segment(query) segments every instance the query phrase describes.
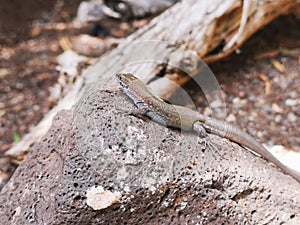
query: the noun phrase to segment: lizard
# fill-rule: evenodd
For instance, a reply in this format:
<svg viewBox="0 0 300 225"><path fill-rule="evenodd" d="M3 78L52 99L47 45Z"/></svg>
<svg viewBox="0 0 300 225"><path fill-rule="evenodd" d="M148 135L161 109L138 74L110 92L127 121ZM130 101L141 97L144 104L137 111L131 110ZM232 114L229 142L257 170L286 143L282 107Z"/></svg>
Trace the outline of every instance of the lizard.
<svg viewBox="0 0 300 225"><path fill-rule="evenodd" d="M215 119L211 117L203 115L197 111L181 106L169 104L160 98L154 95L149 89L145 83L132 74L128 73L117 73L116 77L120 85L122 90L133 102L137 110L133 113L147 116L152 120L164 126L179 129L196 132L200 137L206 137L207 133L212 133L221 137L224 137L234 142L251 150L275 165L284 173L289 175L295 179L300 183L300 173L284 165L275 157L261 144L250 135L244 132L237 127L227 122Z"/></svg>

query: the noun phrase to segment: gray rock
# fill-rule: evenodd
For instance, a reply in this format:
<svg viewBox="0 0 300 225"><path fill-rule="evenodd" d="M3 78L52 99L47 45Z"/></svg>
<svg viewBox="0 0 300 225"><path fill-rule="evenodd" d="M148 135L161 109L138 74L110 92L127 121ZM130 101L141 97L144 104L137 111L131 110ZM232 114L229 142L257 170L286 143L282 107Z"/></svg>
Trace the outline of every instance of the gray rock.
<svg viewBox="0 0 300 225"><path fill-rule="evenodd" d="M101 1L103 0L95 0L93 1L83 1L79 6L77 12L77 20L81 22L98 22L104 19L111 18L126 20L130 19L139 18L143 18L143 17L161 12L167 8L171 6L179 0L154 0L150 1L140 0L121 0L115 1L107 0Z"/></svg>
<svg viewBox="0 0 300 225"><path fill-rule="evenodd" d="M299 196L300 184L290 177L283 174L263 160L235 144L210 134L206 142L192 133L182 133L178 130L168 129L146 119L128 114L133 104L120 92L106 91L92 88L82 98L72 110L60 112L55 118L51 129L46 136L25 159L0 194L0 216L3 224L188 224L258 224L267 220L269 225L282 223L291 224L300 220L300 194ZM101 202L92 202L93 196Z"/></svg>
<svg viewBox="0 0 300 225"><path fill-rule="evenodd" d="M77 13L76 19L81 22L83 23L87 22L91 22L100 21L105 18L105 14L103 10L103 5L102 1L94 1L86 2L88 1L85 1L81 2L78 8Z"/></svg>

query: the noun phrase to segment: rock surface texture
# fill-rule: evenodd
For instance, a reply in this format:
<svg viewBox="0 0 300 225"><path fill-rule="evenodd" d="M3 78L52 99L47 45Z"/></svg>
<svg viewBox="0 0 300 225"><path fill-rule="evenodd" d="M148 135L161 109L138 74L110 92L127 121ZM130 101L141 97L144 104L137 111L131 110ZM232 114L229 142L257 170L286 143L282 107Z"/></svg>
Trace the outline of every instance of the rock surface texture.
<svg viewBox="0 0 300 225"><path fill-rule="evenodd" d="M206 140L197 137L192 133L183 133L177 130L168 129L146 119L131 115L132 103L117 89L112 91L102 90L96 87L89 89L73 109L60 112L55 118L49 132L27 157L19 167L10 181L3 189L0 196L0 216L3 224L206 224L299 224L300 218L300 184L290 177L283 174L264 160L228 140L212 135Z"/></svg>

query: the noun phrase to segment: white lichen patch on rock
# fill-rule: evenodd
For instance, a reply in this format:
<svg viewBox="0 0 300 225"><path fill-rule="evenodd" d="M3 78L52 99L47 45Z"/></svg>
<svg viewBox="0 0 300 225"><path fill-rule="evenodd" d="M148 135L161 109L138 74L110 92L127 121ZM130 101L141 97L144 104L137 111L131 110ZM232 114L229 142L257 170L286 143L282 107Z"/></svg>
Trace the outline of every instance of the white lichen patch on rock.
<svg viewBox="0 0 300 225"><path fill-rule="evenodd" d="M101 186L97 187L94 186L87 190L86 198L87 196L86 204L95 210L100 210L108 207L116 203L120 200L121 196L121 193L119 192L113 192L106 190L103 189L105 188L101 187Z"/></svg>

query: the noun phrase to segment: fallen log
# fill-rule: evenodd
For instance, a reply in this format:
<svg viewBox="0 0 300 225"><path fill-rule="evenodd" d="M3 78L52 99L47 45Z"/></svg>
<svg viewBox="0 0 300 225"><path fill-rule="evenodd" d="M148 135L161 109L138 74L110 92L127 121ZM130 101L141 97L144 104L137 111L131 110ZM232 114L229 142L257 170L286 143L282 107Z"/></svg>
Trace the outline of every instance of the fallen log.
<svg viewBox="0 0 300 225"><path fill-rule="evenodd" d="M25 151L29 151L30 147L45 135L51 124L53 116L60 110L69 108L73 105L89 84L102 79L105 80L119 70L127 65L132 65L126 68L126 72L131 72L141 77L146 81L158 74L162 71L162 67L171 66L177 66L191 75L179 80L179 85L184 84L186 81L199 72L197 66L201 57L206 62L213 62L225 57L234 51L240 46L253 34L258 30L279 16L299 11L300 5L300 0L280 0L276 1L256 0L252 1L228 0L199 1L193 0L185 0L177 3L155 18L148 24L128 37L117 47L108 53L100 57L99 61L88 70L83 76L83 82L74 84L70 91L45 117L42 121L9 150L5 153L9 155L18 155ZM154 92L163 97L168 98L174 91L177 86L168 82L153 82ZM155 42L147 42L150 40L158 40ZM140 43L144 40L144 44Z"/></svg>

